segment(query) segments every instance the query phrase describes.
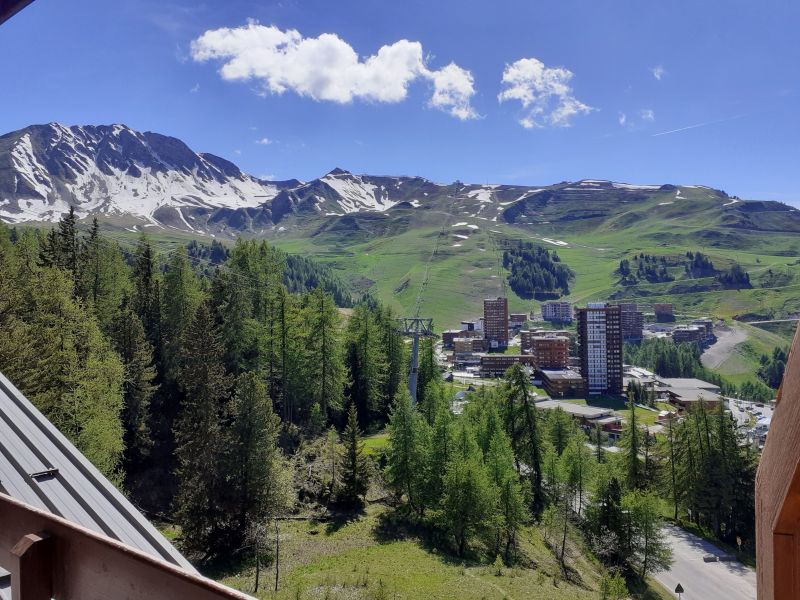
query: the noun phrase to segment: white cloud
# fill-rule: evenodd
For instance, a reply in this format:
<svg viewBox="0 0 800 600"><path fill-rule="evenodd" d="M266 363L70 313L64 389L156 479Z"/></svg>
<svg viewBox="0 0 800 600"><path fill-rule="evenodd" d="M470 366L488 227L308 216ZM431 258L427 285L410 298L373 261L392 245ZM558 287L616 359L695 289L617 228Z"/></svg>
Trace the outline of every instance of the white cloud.
<svg viewBox="0 0 800 600"><path fill-rule="evenodd" d="M241 149L235 149L234 152L237 155L241 155L242 153Z"/></svg>
<svg viewBox="0 0 800 600"><path fill-rule="evenodd" d="M190 89L190 93L195 93L199 92L200 88L200 84L198 83L197 83Z"/></svg>
<svg viewBox="0 0 800 600"><path fill-rule="evenodd" d="M625 125L627 121L627 117L625 113L621 112L620 112L618 116L618 122L620 126L625 126Z"/></svg>
<svg viewBox="0 0 800 600"><path fill-rule="evenodd" d="M593 108L581 102L574 97L569 83L573 76L572 72L562 67L549 68L536 58L524 58L506 66L501 80L505 87L498 96L500 102L518 100L526 111L525 115L518 120L524 128L537 128L546 126L569 127L573 117L591 112Z"/></svg>
<svg viewBox="0 0 800 600"><path fill-rule="evenodd" d="M265 26L251 20L246 26L209 30L191 43L191 54L194 61L222 60L220 75L227 81L259 81L264 93L282 94L288 91L319 101L349 103L355 100L395 103L405 100L410 84L422 78L434 86L430 105L463 120L478 117L470 102L475 92L473 79L470 72L452 63L438 70L429 69L420 43L403 39L380 48L376 54L362 59L349 44L335 34L325 33L315 38L305 38L296 30L281 30L274 26Z"/></svg>
<svg viewBox="0 0 800 600"><path fill-rule="evenodd" d="M639 113L641 120L644 121L651 122L655 120L655 112L651 109L641 109Z"/></svg>
<svg viewBox="0 0 800 600"><path fill-rule="evenodd" d="M263 137L255 141L255 143L261 145L269 145L273 143L273 140L270 139L266 137Z"/></svg>
<svg viewBox="0 0 800 600"><path fill-rule="evenodd" d="M665 70L663 66L662 65L658 65L656 66L651 68L650 70L655 79L660 81L664 75L665 74Z"/></svg>

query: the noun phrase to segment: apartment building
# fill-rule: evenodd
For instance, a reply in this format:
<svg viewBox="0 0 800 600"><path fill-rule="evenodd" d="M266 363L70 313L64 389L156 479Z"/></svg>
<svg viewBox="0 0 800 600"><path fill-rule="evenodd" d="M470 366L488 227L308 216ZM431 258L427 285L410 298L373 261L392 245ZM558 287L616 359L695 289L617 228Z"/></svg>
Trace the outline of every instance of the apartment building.
<svg viewBox="0 0 800 600"><path fill-rule="evenodd" d="M589 394L621 394L623 389L622 331L621 324L621 307L600 302L598 303L589 303L587 307L576 309L578 324L578 331L581 374L586 381L586 387Z"/></svg>
<svg viewBox="0 0 800 600"><path fill-rule="evenodd" d="M507 298L503 297L484 299L484 339L486 340L488 349L493 349L504 348L508 346L509 336L509 318Z"/></svg>

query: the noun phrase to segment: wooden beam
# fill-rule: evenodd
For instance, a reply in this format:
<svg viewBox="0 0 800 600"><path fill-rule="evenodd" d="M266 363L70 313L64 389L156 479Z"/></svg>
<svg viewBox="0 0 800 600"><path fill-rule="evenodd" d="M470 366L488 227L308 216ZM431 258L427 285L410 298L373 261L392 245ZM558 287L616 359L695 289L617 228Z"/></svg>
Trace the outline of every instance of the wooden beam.
<svg viewBox="0 0 800 600"><path fill-rule="evenodd" d="M19 578L18 588L32 590L30 596L14 597L14 600L35 600L55 598L59 600L105 600L111 598L123 598L131 600L252 600L251 597L191 572L187 571L134 548L0 493L0 567L12 573L12 582ZM26 587L31 571L44 580L51 575L52 588L46 592ZM48 547L51 562L47 563L39 551ZM46 531L49 538L46 542L43 535L29 536L34 532Z"/></svg>
<svg viewBox="0 0 800 600"><path fill-rule="evenodd" d="M52 576L53 572L51 540L47 534L27 534L11 549L12 563L10 570L12 577L11 589L12 595L12 600L51 600L53 593Z"/></svg>
<svg viewBox="0 0 800 600"><path fill-rule="evenodd" d="M0 24L2 24L24 8L33 2L33 0L0 0Z"/></svg>

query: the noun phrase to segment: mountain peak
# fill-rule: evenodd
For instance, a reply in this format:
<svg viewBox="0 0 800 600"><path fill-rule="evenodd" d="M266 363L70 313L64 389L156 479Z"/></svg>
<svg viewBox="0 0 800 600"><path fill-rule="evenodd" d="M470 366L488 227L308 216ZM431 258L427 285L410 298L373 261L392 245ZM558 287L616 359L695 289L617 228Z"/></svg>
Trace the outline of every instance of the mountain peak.
<svg viewBox="0 0 800 600"><path fill-rule="evenodd" d="M326 174L326 176L333 176L350 175L353 174L346 170L342 169L338 167L335 167L335 168Z"/></svg>

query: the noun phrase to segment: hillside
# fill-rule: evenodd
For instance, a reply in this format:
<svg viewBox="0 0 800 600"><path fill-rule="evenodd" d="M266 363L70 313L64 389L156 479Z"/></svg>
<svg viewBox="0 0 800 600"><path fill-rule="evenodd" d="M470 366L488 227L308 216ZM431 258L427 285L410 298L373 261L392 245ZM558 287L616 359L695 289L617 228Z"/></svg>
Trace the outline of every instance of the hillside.
<svg viewBox="0 0 800 600"><path fill-rule="evenodd" d="M670 300L685 315L713 314L724 318L743 315L782 316L800 311L796 256L800 255L800 211L779 202L741 200L722 191L698 185L637 185L593 179L538 186L435 183L420 177L357 175L338 168L313 181L266 182L245 174L232 163L213 155L194 152L178 139L154 133L140 133L121 125L72 127L51 124L33 126L0 137L0 220L14 224L51 222L72 204L80 217L98 216L124 237L146 231L163 242L189 238L231 239L239 235L265 237L284 249L329 263L358 292L369 292L402 313L412 309L426 271L429 280L421 308L443 329L479 312L482 297L501 293L508 274L500 265L502 250L507 243L529 242L557 251L563 263L575 273L567 299L574 302L608 298L628 299L646 304ZM751 289L727 289L713 278L685 278L679 268L670 268L675 280L621 285L618 263L640 253L676 261L689 251L701 251L721 270L740 263L751 279ZM537 305L509 291L512 310L530 310Z"/></svg>

